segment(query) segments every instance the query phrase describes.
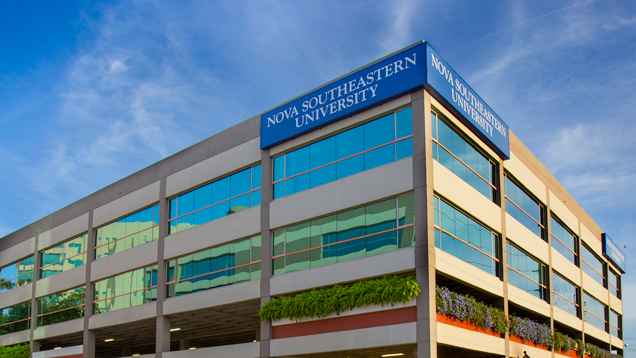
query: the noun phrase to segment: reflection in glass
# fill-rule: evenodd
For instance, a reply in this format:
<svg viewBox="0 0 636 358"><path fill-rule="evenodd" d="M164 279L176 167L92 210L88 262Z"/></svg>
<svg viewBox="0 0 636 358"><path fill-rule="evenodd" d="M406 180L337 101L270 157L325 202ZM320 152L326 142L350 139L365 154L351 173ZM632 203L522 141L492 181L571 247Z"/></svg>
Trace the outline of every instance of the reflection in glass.
<svg viewBox="0 0 636 358"><path fill-rule="evenodd" d="M392 162L411 156L413 152L412 127L412 113L411 108L407 108L306 146L287 153L274 159L273 178L274 182L274 199L289 195Z"/></svg>
<svg viewBox="0 0 636 358"><path fill-rule="evenodd" d="M140 245L158 239L159 233L159 205L156 205L137 212L110 224L103 226L96 230L95 247L95 259L99 259Z"/></svg>
<svg viewBox="0 0 636 358"><path fill-rule="evenodd" d="M154 301L156 300L157 290L157 265L147 267L131 271L112 277L96 282L95 286L93 306L93 314L98 314L131 307Z"/></svg>
<svg viewBox="0 0 636 358"><path fill-rule="evenodd" d="M33 256L0 268L0 293L29 283L33 281L34 261Z"/></svg>
<svg viewBox="0 0 636 358"><path fill-rule="evenodd" d="M498 236L493 232L456 209L452 206L439 198L435 196L434 200L435 232L435 243L436 247L468 263L493 275L497 275L498 251Z"/></svg>
<svg viewBox="0 0 636 358"><path fill-rule="evenodd" d="M606 314L606 307L600 302L593 298L588 294L584 292L584 299L583 303L584 311L584 318L585 322L589 323L602 330L606 332L606 323L607 319Z"/></svg>
<svg viewBox="0 0 636 358"><path fill-rule="evenodd" d="M414 219L414 202L411 194L325 217L302 223L274 231L273 238L273 275L321 266L395 250L404 247L413 246L415 242Z"/></svg>
<svg viewBox="0 0 636 358"><path fill-rule="evenodd" d="M81 286L73 289L43 297L38 299L38 316L37 323L38 327L57 323L79 318L84 317L85 287Z"/></svg>
<svg viewBox="0 0 636 358"><path fill-rule="evenodd" d="M182 231L258 205L261 203L261 166L257 165L226 177L184 194L170 200L170 234Z"/></svg>
<svg viewBox="0 0 636 358"><path fill-rule="evenodd" d="M0 309L0 335L16 332L24 330L30 329L31 305L30 301L23 303L12 306Z"/></svg>
<svg viewBox="0 0 636 358"><path fill-rule="evenodd" d="M579 303L578 288L555 272L553 272L553 293L552 297L555 306L575 316L579 317Z"/></svg>
<svg viewBox="0 0 636 358"><path fill-rule="evenodd" d="M41 278L49 277L58 273L66 271L84 265L86 261L86 234L51 248L44 250L40 252L41 263L40 274Z"/></svg>
<svg viewBox="0 0 636 358"><path fill-rule="evenodd" d="M505 175L505 187L506 203L505 208L507 213L513 217L536 235L543 238L543 230L544 226L543 219L543 207L535 201L513 181L510 179L508 175Z"/></svg>
<svg viewBox="0 0 636 358"><path fill-rule="evenodd" d="M543 300L547 300L547 291L545 282L546 278L546 266L535 260L515 246L508 242L507 247L508 275L508 282L513 285Z"/></svg>
<svg viewBox="0 0 636 358"><path fill-rule="evenodd" d="M621 298L620 291L620 276L615 273L611 270L608 270L609 274L609 290L612 294L618 298Z"/></svg>
<svg viewBox="0 0 636 358"><path fill-rule="evenodd" d="M614 336L622 339L622 336L620 327L622 326L621 317L620 315L615 312L611 310L610 311L610 333Z"/></svg>
<svg viewBox="0 0 636 358"><path fill-rule="evenodd" d="M604 286L604 278L603 274L604 268L603 262L594 254L591 251L586 245L582 245L581 252L581 256L583 261L582 270L602 286Z"/></svg>
<svg viewBox="0 0 636 358"><path fill-rule="evenodd" d="M576 265L577 264L576 255L577 257L576 251L577 253L576 237L567 229L561 224L557 221L551 215L551 232L553 237L552 242L552 246L554 248L571 262Z"/></svg>
<svg viewBox="0 0 636 358"><path fill-rule="evenodd" d="M168 262L168 282L167 297L173 297L245 281L260 279L261 275L260 269L261 237L257 236L252 238L239 241L191 254Z"/></svg>

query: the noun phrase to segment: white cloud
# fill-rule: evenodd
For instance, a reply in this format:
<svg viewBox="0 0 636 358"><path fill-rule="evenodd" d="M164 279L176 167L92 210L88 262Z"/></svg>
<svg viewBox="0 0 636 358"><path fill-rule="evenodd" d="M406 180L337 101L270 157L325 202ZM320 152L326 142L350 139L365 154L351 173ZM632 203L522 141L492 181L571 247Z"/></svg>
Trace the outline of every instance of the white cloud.
<svg viewBox="0 0 636 358"><path fill-rule="evenodd" d="M416 14L416 2L412 0L399 0L391 3L391 8L389 9L391 21L389 28L385 30L385 34L380 41L380 57L397 50L409 44L412 38L411 31L413 20ZM425 19L420 19L420 21L425 21Z"/></svg>

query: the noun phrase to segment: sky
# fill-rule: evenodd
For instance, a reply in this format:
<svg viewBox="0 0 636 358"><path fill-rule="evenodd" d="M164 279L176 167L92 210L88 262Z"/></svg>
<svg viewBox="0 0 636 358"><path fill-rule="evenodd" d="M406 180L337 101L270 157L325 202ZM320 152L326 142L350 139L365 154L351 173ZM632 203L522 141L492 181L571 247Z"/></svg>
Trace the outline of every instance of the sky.
<svg viewBox="0 0 636 358"><path fill-rule="evenodd" d="M636 173L636 2L609 0L541 0L339 1L141 1L89 2L70 0L62 2L40 1L6 1L0 14L0 173L0 238L14 231L193 144L346 73L419 40L427 40L480 95L616 243L625 244L628 258L636 254L636 191L632 189ZM633 346L626 349L626 357L636 358L636 303L636 275L629 272L623 279L625 341Z"/></svg>

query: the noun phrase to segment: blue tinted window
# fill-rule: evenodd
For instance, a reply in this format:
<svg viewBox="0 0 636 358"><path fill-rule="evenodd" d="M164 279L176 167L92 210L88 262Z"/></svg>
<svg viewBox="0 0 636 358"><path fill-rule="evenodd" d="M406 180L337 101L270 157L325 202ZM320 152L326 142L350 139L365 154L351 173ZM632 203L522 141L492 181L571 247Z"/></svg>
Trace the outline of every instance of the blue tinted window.
<svg viewBox="0 0 636 358"><path fill-rule="evenodd" d="M555 306L575 316L579 316L578 312L579 304L578 288L574 285L557 274L553 271L553 301Z"/></svg>
<svg viewBox="0 0 636 358"><path fill-rule="evenodd" d="M16 332L24 330L30 329L31 305L29 301L24 303L18 304L13 306L0 309L0 335Z"/></svg>
<svg viewBox="0 0 636 358"><path fill-rule="evenodd" d="M482 154L444 121L440 119L436 113L431 113L433 123L432 125L433 131L432 135L433 141L433 158L462 179L489 199L494 200L494 190L495 180L494 178L495 164Z"/></svg>
<svg viewBox="0 0 636 358"><path fill-rule="evenodd" d="M612 294L618 298L621 298L620 291L620 276L616 274L612 271L608 269L609 275L608 279L609 281L609 290Z"/></svg>
<svg viewBox="0 0 636 358"><path fill-rule="evenodd" d="M506 174L505 179L505 190L506 204L505 206L506 212L538 236L543 238L543 230L545 226L543 219L543 207L535 201L513 181Z"/></svg>
<svg viewBox="0 0 636 358"><path fill-rule="evenodd" d="M140 305L157 300L157 287L156 276L158 267L155 265L127 272L94 283L93 308L94 314L109 312Z"/></svg>
<svg viewBox="0 0 636 358"><path fill-rule="evenodd" d="M95 232L95 259L99 259L140 245L158 239L159 233L159 204L140 211L139 211L117 221L99 228Z"/></svg>
<svg viewBox="0 0 636 358"><path fill-rule="evenodd" d="M260 204L261 165L257 165L226 177L184 194L170 200L170 234L185 230L228 215L235 213Z"/></svg>
<svg viewBox="0 0 636 358"><path fill-rule="evenodd" d="M584 272L594 279L598 283L603 286L604 284L604 278L603 273L604 269L602 261L597 258L585 245L582 245L581 251L581 255L583 262L582 268Z"/></svg>
<svg viewBox="0 0 636 358"><path fill-rule="evenodd" d="M584 318L585 322L589 323L606 332L606 323L607 319L605 306L600 302L590 296L586 293L584 293L584 299L583 303L584 311Z"/></svg>
<svg viewBox="0 0 636 358"><path fill-rule="evenodd" d="M86 261L86 234L77 238L70 240L51 248L44 250L40 252L41 261L40 276L42 278L48 277L83 265Z"/></svg>
<svg viewBox="0 0 636 358"><path fill-rule="evenodd" d="M411 109L407 108L330 137L275 158L273 163L274 199L278 198L311 188L367 170L413 155L412 128L412 114Z"/></svg>
<svg viewBox="0 0 636 358"><path fill-rule="evenodd" d="M610 310L610 333L614 336L622 339L621 328L622 324L621 320L621 316L615 312Z"/></svg>
<svg viewBox="0 0 636 358"><path fill-rule="evenodd" d="M442 250L493 275L497 275L498 252L497 245L497 235L489 229L478 223L439 198L434 197L435 222L439 224L435 228L436 242L436 246Z"/></svg>
<svg viewBox="0 0 636 358"><path fill-rule="evenodd" d="M0 293L29 283L33 281L34 261L32 256L25 259L4 267L0 268Z"/></svg>
<svg viewBox="0 0 636 358"><path fill-rule="evenodd" d="M551 223L552 245L554 248L571 262L576 265L577 263L577 240L575 236L561 224L552 217L551 218Z"/></svg>
<svg viewBox="0 0 636 358"><path fill-rule="evenodd" d="M547 293L545 281L546 277L546 267L512 244L508 243L507 246L508 272L508 282L513 285L543 300L547 300Z"/></svg>
<svg viewBox="0 0 636 358"><path fill-rule="evenodd" d="M404 247L413 246L415 238L414 223L414 207L413 194L387 200L337 214L287 227L274 232L273 249L273 274L278 274L311 268L362 257L370 256Z"/></svg>
<svg viewBox="0 0 636 358"><path fill-rule="evenodd" d="M39 298L38 301L38 313L37 326L43 326L75 319L79 318L84 316L85 292L85 287L82 286L66 291Z"/></svg>

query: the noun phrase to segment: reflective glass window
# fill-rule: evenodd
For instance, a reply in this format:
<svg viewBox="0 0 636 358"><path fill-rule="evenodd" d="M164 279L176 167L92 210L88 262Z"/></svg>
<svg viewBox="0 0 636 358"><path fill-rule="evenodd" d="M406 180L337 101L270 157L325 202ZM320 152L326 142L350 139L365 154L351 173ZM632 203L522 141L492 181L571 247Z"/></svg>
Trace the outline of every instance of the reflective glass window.
<svg viewBox="0 0 636 358"><path fill-rule="evenodd" d="M491 200L494 200L495 186L495 164L473 146L434 112L431 112L432 123L433 153L433 158L443 165L467 183Z"/></svg>
<svg viewBox="0 0 636 358"><path fill-rule="evenodd" d="M44 326L57 323L84 317L85 297L85 287L83 286L43 297L38 299L38 309L37 326Z"/></svg>
<svg viewBox="0 0 636 358"><path fill-rule="evenodd" d="M622 339L621 329L622 325L622 316L611 310L610 311L610 333L614 336Z"/></svg>
<svg viewBox="0 0 636 358"><path fill-rule="evenodd" d="M159 233L159 205L156 205L137 212L110 224L101 227L96 230L95 245L95 259L99 259L140 245L158 239Z"/></svg>
<svg viewBox="0 0 636 358"><path fill-rule="evenodd" d="M411 108L407 108L298 149L274 158L273 168L274 192L274 199L278 198L311 188L395 161L411 156L413 152L412 129L412 113Z"/></svg>
<svg viewBox="0 0 636 358"><path fill-rule="evenodd" d="M582 267L583 271L591 277L601 285L604 286L604 274L603 276L604 269L604 265L602 261L586 246L582 244L581 251L581 257L583 262Z"/></svg>
<svg viewBox="0 0 636 358"><path fill-rule="evenodd" d="M538 203L519 186L515 182L511 180L509 176L505 174L505 209L507 213L513 217L536 235L542 238L544 237L543 233L545 225L543 218L543 212L544 208Z"/></svg>
<svg viewBox="0 0 636 358"><path fill-rule="evenodd" d="M0 335L26 330L30 329L31 305L30 302L26 302L20 304L0 309Z"/></svg>
<svg viewBox="0 0 636 358"><path fill-rule="evenodd" d="M612 294L618 298L621 298L620 291L620 276L615 273L611 270L608 270L609 274L609 290Z"/></svg>
<svg viewBox="0 0 636 358"><path fill-rule="evenodd" d="M589 323L602 330L606 332L606 324L607 320L606 313L606 306L592 297L588 293L584 293L584 299L583 303L584 311L584 318L585 322Z"/></svg>
<svg viewBox="0 0 636 358"><path fill-rule="evenodd" d="M414 225L414 203L412 194L387 200L366 206L291 226L273 232L273 274L278 274L322 266L357 258L370 256L414 245L415 236Z"/></svg>
<svg viewBox="0 0 636 358"><path fill-rule="evenodd" d="M182 231L258 205L261 203L261 166L257 165L226 177L176 197L170 200L170 234Z"/></svg>
<svg viewBox="0 0 636 358"><path fill-rule="evenodd" d="M498 235L486 227L475 221L440 198L435 197L434 200L435 243L436 247L468 263L493 275L497 275L497 266L499 261L498 254Z"/></svg>
<svg viewBox="0 0 636 358"><path fill-rule="evenodd" d="M0 293L29 283L33 281L34 261L33 256L0 268Z"/></svg>
<svg viewBox="0 0 636 358"><path fill-rule="evenodd" d="M577 239L574 235L552 216L551 219L551 225L552 247L554 248L571 262L577 266L578 247L577 243Z"/></svg>
<svg viewBox="0 0 636 358"><path fill-rule="evenodd" d="M154 301L157 299L157 265L147 267L131 271L96 282L94 286L93 313L98 314L131 307Z"/></svg>
<svg viewBox="0 0 636 358"><path fill-rule="evenodd" d="M40 276L42 278L48 277L83 265L86 263L86 247L87 249L86 235L81 236L40 252L41 263Z"/></svg>
<svg viewBox="0 0 636 358"><path fill-rule="evenodd" d="M260 279L261 275L260 267L261 237L257 236L252 238L238 241L184 256L168 262L168 280L167 297L173 297L241 282Z"/></svg>
<svg viewBox="0 0 636 358"><path fill-rule="evenodd" d="M553 270L553 301L555 306L575 316L579 317L579 305L580 305L578 289L575 285L571 283L555 272Z"/></svg>
<svg viewBox="0 0 636 358"><path fill-rule="evenodd" d="M513 285L543 300L547 300L546 271L546 266L534 259L514 245L509 242L507 244L508 278L508 282Z"/></svg>

